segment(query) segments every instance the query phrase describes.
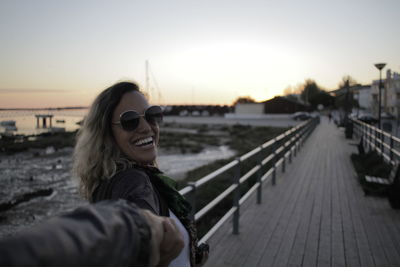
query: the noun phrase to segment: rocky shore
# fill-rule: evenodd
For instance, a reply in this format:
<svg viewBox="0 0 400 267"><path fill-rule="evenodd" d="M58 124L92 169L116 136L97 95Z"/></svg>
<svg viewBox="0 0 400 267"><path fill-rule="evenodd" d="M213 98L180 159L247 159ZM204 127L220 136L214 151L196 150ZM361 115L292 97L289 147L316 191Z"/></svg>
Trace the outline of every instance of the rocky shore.
<svg viewBox="0 0 400 267"><path fill-rule="evenodd" d="M72 160L71 156L73 148L69 147L56 151L52 148L23 152L12 155L4 155L0 156L0 182L2 185L0 192L0 206L3 205L3 211L0 211L0 236L12 234L22 228L38 222L50 216L69 210L86 203L78 194L77 185L77 181L71 178L70 172ZM19 200L19 203L12 203Z"/></svg>

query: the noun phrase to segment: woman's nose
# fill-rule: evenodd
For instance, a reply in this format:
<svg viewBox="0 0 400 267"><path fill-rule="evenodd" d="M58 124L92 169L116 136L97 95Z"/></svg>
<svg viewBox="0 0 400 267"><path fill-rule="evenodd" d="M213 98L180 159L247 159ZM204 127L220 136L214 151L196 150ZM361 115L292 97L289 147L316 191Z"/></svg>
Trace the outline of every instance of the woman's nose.
<svg viewBox="0 0 400 267"><path fill-rule="evenodd" d="M152 129L150 125L145 118L146 117L140 117L139 122L139 124L137 130L141 132L144 132L151 131L151 129Z"/></svg>

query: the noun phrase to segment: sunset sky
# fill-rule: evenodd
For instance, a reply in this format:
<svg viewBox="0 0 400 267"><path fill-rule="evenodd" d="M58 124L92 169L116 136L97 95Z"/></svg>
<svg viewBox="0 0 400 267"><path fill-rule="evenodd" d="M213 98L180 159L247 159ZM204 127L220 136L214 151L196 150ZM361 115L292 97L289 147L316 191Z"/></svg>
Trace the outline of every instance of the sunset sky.
<svg viewBox="0 0 400 267"><path fill-rule="evenodd" d="M329 90L335 89L344 75L350 75L361 84L367 84L380 76L372 64L384 61L392 71L400 72L400 0L329 0L276 1L262 0L196 0L141 1L59 0L0 0L0 108L23 107L87 106L100 91L120 80L133 80L145 87L145 61L149 60L150 68L151 102L163 104L230 104L239 96L250 96L258 100L264 100L280 94L289 86L295 86L308 78L314 79L319 85Z"/></svg>

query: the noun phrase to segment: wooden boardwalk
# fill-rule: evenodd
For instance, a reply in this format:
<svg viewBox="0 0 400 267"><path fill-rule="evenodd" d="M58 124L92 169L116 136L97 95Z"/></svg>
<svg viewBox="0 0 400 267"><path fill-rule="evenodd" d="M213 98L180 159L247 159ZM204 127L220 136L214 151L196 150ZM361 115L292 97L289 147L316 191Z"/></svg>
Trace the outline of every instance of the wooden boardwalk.
<svg viewBox="0 0 400 267"><path fill-rule="evenodd" d="M240 227L240 235L232 235L232 222L227 222L210 240L210 257L206 266L329 266L400 266L400 211L391 209L386 198L365 196L357 180L350 159L350 154L356 151L355 141L345 139L343 131L323 119L304 145L299 154L287 168L286 173L278 173L277 185L265 184L263 188L263 201L261 205L255 204L255 197L249 199L245 207L241 208Z"/></svg>

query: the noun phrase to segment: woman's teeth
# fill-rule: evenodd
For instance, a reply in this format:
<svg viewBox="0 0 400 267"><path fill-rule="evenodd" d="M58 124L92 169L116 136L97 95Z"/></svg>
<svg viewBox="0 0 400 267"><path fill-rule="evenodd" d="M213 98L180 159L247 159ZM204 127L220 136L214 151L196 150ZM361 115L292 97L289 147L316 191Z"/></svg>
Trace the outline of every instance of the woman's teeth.
<svg viewBox="0 0 400 267"><path fill-rule="evenodd" d="M146 137L148 138L141 139L134 143L135 146L141 146L148 145L153 143L153 137Z"/></svg>

